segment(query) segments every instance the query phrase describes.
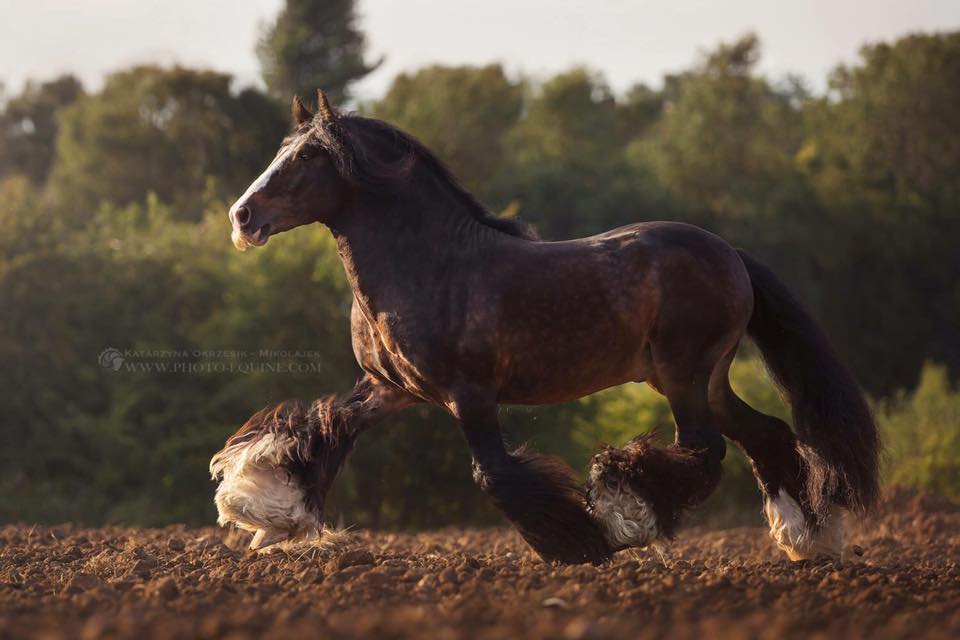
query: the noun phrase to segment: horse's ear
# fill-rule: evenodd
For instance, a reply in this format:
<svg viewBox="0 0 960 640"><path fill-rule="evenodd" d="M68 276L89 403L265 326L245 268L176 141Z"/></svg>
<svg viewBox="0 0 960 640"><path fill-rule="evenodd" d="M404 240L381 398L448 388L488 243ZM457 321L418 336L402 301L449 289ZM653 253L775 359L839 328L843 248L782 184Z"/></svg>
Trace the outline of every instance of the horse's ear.
<svg viewBox="0 0 960 640"><path fill-rule="evenodd" d="M310 121L313 117L309 110L305 107L300 99L298 95L294 95L292 102L291 109L292 118L296 126L299 126Z"/></svg>
<svg viewBox="0 0 960 640"><path fill-rule="evenodd" d="M317 89L318 113L322 122L331 122L337 119L337 113L331 106L326 95L322 89Z"/></svg>

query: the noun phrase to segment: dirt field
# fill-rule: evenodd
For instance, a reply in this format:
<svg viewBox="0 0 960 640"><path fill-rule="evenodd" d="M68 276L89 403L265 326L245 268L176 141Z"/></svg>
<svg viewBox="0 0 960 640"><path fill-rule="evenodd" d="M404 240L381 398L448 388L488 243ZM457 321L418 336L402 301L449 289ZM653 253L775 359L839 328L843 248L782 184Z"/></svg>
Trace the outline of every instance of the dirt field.
<svg viewBox="0 0 960 640"><path fill-rule="evenodd" d="M856 531L851 541L864 547L864 557L851 564L785 562L760 529L686 533L662 552L621 553L608 567L553 567L536 560L513 532L505 530L448 530L414 535L356 532L334 548L255 555L239 549L243 541L215 529L139 529L12 526L0 529L0 637L90 638L277 637L382 638L409 637L453 638L770 637L818 635L840 637L960 637L960 508L946 502L900 492L892 496L884 514Z"/></svg>

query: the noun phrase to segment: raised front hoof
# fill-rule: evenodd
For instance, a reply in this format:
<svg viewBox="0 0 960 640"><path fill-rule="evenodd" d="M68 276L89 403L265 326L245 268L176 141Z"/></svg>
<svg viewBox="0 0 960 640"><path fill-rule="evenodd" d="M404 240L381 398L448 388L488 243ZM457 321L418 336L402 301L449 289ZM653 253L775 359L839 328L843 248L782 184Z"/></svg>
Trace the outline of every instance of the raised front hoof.
<svg viewBox="0 0 960 640"><path fill-rule="evenodd" d="M218 511L218 524L222 526L232 525L254 534L249 548L260 551L281 542L319 538L323 526L317 510L308 503L306 490L298 476L290 471L289 463L300 455L301 443L290 433L260 431L249 433L230 442L212 458L210 468L213 478L219 481L214 500Z"/></svg>
<svg viewBox="0 0 960 640"><path fill-rule="evenodd" d="M844 519L845 511L836 505L819 524L814 524L812 518L806 516L798 502L785 491L780 490L775 497L765 497L764 510L770 529L770 537L791 561L826 559L841 561L846 559L844 540Z"/></svg>
<svg viewBox="0 0 960 640"><path fill-rule="evenodd" d="M217 490L215 498L220 526L233 526L254 534L248 548L257 551L263 551L279 543L308 541L319 539L323 530L323 523L306 502L304 492L297 481L277 469L247 468L244 472L224 478Z"/></svg>

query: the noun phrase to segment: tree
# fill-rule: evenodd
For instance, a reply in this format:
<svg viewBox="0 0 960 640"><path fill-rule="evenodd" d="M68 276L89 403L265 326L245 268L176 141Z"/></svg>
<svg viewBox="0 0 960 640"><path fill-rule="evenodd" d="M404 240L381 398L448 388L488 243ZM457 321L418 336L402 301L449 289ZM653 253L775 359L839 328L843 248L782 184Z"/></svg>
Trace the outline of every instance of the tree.
<svg viewBox="0 0 960 640"><path fill-rule="evenodd" d="M815 177L821 188L830 190L829 197L848 202L835 180L855 179L857 191L845 195L868 199L871 204L883 206L889 214L892 206L920 215L957 217L960 210L960 185L956 179L960 172L960 148L956 133L960 128L960 31L948 34L912 35L894 42L865 46L860 52L862 63L855 66L837 68L830 78L830 98L823 101L808 151L808 161L817 163Z"/></svg>
<svg viewBox="0 0 960 640"><path fill-rule="evenodd" d="M839 68L832 74L830 94L807 108L809 134L797 159L828 215L829 232L817 246L824 258L823 307L844 309L827 317L827 324L869 388L883 392L912 383L926 358L933 356L956 372L960 369L960 343L957 339L957 319L960 315L960 256L955 243L960 231L960 143L960 32L911 36L892 42L863 47L858 64Z"/></svg>
<svg viewBox="0 0 960 640"><path fill-rule="evenodd" d="M484 67L453 67L431 66L410 74L400 74L393 82L386 95L371 106L372 115L392 123L413 134L445 161L466 186L482 195L488 195L492 180L504 160L504 136L520 116L524 86L508 79L499 64Z"/></svg>
<svg viewBox="0 0 960 640"><path fill-rule="evenodd" d="M349 85L377 68L382 60L370 63L365 60L365 37L356 25L355 0L287 0L276 20L264 30L257 48L264 79L270 92L276 99L285 103L295 94L305 98L314 94L317 88L322 88L335 103L340 103L349 96Z"/></svg>
<svg viewBox="0 0 960 640"><path fill-rule="evenodd" d="M71 75L64 75L48 82L28 81L20 94L11 98L0 112L0 177L16 174L26 175L35 185L42 185L46 180L54 155L54 149L58 129L56 115L64 107L71 104L83 95L83 89L79 80Z"/></svg>
<svg viewBox="0 0 960 640"><path fill-rule="evenodd" d="M634 161L653 171L659 183L687 209L736 220L777 217L808 202L800 174L794 167L794 157L803 140L802 114L794 105L796 96L776 88L753 73L760 54L759 40L753 35L747 35L731 44L722 45L712 52L693 70L668 79L666 88L668 108L649 137L630 151Z"/></svg>
<svg viewBox="0 0 960 640"><path fill-rule="evenodd" d="M524 220L534 223L546 238L565 238L597 232L609 227L646 217L645 208L649 201L640 190L642 179L626 165L624 153L630 131L642 130L645 126L634 119L645 110L640 109L635 113L621 108L601 75L581 67L555 76L534 90L526 105L524 114L507 136L505 162L498 179L497 189L500 200L514 202Z"/></svg>
<svg viewBox="0 0 960 640"><path fill-rule="evenodd" d="M162 201L172 204L177 218L198 220L205 201L212 197L227 198L240 193L274 153L287 126L287 114L264 95L249 89L238 95L230 91L230 76L215 72L145 66L112 74L100 92L83 98L62 112L50 187L60 203L77 211L93 211L105 200L119 206L141 201L147 192L156 193Z"/></svg>

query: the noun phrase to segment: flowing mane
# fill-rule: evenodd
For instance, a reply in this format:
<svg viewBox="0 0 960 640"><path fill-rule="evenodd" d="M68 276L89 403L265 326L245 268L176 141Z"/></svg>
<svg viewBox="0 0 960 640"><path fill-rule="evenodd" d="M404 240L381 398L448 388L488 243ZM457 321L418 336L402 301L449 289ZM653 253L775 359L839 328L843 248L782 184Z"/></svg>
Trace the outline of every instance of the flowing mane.
<svg viewBox="0 0 960 640"><path fill-rule="evenodd" d="M463 186L459 180L439 158L415 137L381 120L350 114L340 114L333 121L316 118L305 128L328 154L342 177L354 184L369 188L379 188L405 180L418 167L427 172L444 186L465 208L481 224L513 236L529 239L537 239L535 231L528 225L518 220L497 217Z"/></svg>

